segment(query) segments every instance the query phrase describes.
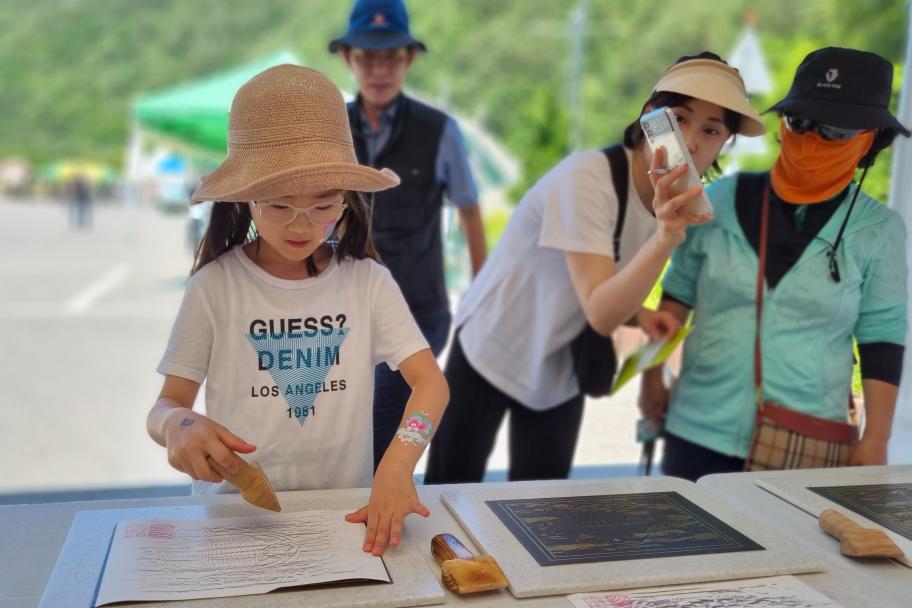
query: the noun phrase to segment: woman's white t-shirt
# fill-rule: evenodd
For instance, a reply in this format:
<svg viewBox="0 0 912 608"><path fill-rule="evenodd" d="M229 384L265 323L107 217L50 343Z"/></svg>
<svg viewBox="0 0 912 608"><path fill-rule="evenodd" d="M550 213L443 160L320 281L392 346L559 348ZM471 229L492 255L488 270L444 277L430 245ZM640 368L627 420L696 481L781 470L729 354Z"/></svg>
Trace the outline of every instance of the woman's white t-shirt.
<svg viewBox="0 0 912 608"><path fill-rule="evenodd" d="M202 268L190 280L165 353L157 371L205 384L206 415L259 448L245 458L262 465L276 491L371 486L373 468L372 433L373 367L383 361L395 370L403 360L428 346L388 270L372 260L334 259L318 277L290 281L274 277L255 264L239 246ZM194 483L194 493L233 491L229 484Z"/></svg>
<svg viewBox="0 0 912 608"><path fill-rule="evenodd" d="M522 198L499 242L463 298L456 317L460 343L469 362L480 375L505 394L534 410L546 410L565 402L579 393L569 344L585 328L586 320L572 284L564 252L599 254L614 259L613 238L618 212L618 203L608 160L600 149L573 153L542 177ZM656 229L656 219L644 206L633 187L628 168L628 196L626 214L620 241L620 267L630 260Z"/></svg>

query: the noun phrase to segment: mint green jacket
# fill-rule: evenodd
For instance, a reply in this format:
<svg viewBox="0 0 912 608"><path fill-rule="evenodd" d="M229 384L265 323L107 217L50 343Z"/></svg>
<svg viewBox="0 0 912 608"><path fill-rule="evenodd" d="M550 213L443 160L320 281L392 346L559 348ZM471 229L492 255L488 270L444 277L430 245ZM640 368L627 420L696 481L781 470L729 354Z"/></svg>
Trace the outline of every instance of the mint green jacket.
<svg viewBox="0 0 912 608"><path fill-rule="evenodd" d="M841 283L834 282L828 269L827 246L820 238L833 244L854 192L854 185L832 217L774 289L766 288L761 332L764 398L812 415L845 421L853 367L853 335L859 343L888 342L904 345L906 333L907 277L904 224L898 215L861 191L837 252ZM694 309L693 330L685 344L680 378L673 394L665 426L670 433L729 456L746 457L754 424L755 400L753 371L756 285L758 258L739 225L734 203L736 176L725 176L706 188L716 215L711 223L689 228L686 240L674 253L662 285L667 293Z"/></svg>

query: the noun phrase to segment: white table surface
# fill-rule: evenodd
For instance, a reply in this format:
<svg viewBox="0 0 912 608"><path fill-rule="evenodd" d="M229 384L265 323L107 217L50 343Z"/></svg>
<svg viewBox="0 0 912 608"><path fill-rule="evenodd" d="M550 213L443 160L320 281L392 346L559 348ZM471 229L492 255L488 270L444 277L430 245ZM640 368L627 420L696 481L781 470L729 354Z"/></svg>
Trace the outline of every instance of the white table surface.
<svg viewBox="0 0 912 608"><path fill-rule="evenodd" d="M809 471L778 471L770 472L717 474L705 476L698 481L699 485L715 493L722 499L768 526L788 535L792 540L799 543L827 566L827 573L798 577L845 606L891 606L906 608L912 606L912 569L891 560L882 559L868 560L843 556L839 551L839 542L821 530L815 517L756 485L757 477L789 479L809 475ZM855 467L844 470L853 474L861 472L912 472L912 464L880 467ZM835 470L827 469L827 474Z"/></svg>
<svg viewBox="0 0 912 608"><path fill-rule="evenodd" d="M890 561L861 564L840 555L834 541L817 530L814 519L754 485L753 474L734 474L706 477L701 484L758 519L775 525L777 530L804 544L828 566L828 571L820 574L803 575L799 578L849 608L857 606L904 607L912 606L912 570ZM0 608L34 608L38 605L76 512L84 510L189 505L244 504L238 495L97 501L0 507ZM440 491L472 490L477 484L419 487L423 503L432 511L429 518L409 517L402 542L420 549L428 567L440 573L430 553L430 539L437 533L453 533L471 549L476 550L470 539L440 500ZM447 591L447 605L461 605L474 608L517 605L529 608L550 607L571 608L570 602L561 596L516 600L506 590L458 597ZM311 496L332 498L369 496L368 489L310 491ZM521 482L495 484L500 486L580 484L576 481ZM256 596L251 596L251 607L256 605ZM259 511L251 506L251 513Z"/></svg>

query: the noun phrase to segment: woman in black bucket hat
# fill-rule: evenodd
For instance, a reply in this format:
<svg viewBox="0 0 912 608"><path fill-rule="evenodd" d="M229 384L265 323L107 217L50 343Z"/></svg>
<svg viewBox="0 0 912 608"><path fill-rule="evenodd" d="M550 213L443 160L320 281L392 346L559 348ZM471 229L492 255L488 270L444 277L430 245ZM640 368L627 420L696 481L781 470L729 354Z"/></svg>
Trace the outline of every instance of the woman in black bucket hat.
<svg viewBox="0 0 912 608"><path fill-rule="evenodd" d="M828 47L811 52L798 67L789 92L785 98L771 107L769 111L787 112L812 118L823 124L850 129L880 129L895 136L897 132L909 137L910 133L888 110L891 95L893 68L891 63L874 53L844 48Z"/></svg>
<svg viewBox="0 0 912 608"><path fill-rule="evenodd" d="M693 311L695 327L686 344L680 379L670 397L657 370L644 374L640 406L645 416L665 417L666 442L663 472L695 480L705 474L741 470L750 452L758 406L768 402L827 421L845 421L852 383L853 339L858 343L865 402L866 425L860 441L846 452L848 465L884 464L902 367L907 318L905 228L899 216L860 190L867 170L898 134L911 134L889 111L893 66L877 54L832 46L810 53L798 67L788 95L769 110L779 113L781 152L769 173L729 175L707 187L716 217L712 224L690 228L685 243L676 250L664 282L663 308L683 320ZM854 180L857 169L863 169L857 185ZM815 466L847 463L826 462Z"/></svg>

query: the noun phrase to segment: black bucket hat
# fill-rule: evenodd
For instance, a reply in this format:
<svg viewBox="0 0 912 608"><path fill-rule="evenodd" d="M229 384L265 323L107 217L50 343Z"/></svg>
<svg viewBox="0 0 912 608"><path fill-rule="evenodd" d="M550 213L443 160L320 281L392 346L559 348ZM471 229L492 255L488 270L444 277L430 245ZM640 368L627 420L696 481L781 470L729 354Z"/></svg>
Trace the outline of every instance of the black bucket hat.
<svg viewBox="0 0 912 608"><path fill-rule="evenodd" d="M790 112L831 126L849 129L892 129L908 137L911 132L888 111L892 87L893 67L890 62L874 53L839 47L827 47L813 52L806 56L798 68L787 96L766 111Z"/></svg>
<svg viewBox="0 0 912 608"><path fill-rule="evenodd" d="M427 51L425 44L410 35L408 14L402 0L357 0L350 16L348 30L345 35L330 42L329 51L334 53L344 46L361 48L369 50L382 50L414 46L421 51Z"/></svg>

